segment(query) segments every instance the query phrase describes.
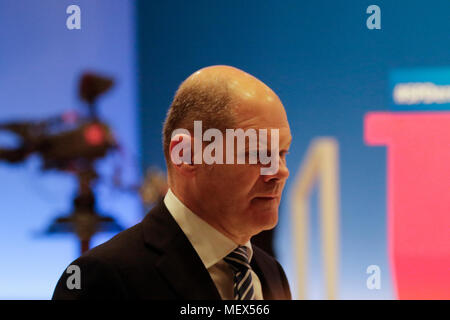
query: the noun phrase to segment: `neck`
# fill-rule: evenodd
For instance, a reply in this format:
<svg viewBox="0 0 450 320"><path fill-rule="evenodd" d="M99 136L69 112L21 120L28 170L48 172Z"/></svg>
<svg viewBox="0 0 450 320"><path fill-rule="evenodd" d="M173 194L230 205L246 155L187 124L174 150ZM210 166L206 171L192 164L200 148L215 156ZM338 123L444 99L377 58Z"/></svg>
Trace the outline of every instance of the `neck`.
<svg viewBox="0 0 450 320"><path fill-rule="evenodd" d="M231 232L232 228L226 226L223 221L218 220L216 217L210 215L211 210L203 210L201 205L198 205L191 197L187 197L183 192L180 192L171 186L170 188L176 197L188 208L195 214L214 228L220 232L228 238L232 240L239 245L243 245L251 239L252 235L250 234L244 234L241 232Z"/></svg>

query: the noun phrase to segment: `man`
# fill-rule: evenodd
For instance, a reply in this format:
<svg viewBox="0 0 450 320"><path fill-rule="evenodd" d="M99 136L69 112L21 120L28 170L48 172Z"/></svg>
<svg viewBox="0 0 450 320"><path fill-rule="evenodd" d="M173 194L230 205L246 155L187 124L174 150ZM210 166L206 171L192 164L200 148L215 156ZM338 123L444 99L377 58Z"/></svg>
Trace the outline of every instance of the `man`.
<svg viewBox="0 0 450 320"><path fill-rule="evenodd" d="M238 69L227 66L212 66L197 71L182 83L175 96L166 118L163 131L163 145L168 171L169 190L163 201L148 213L141 223L117 235L105 243L89 251L72 263L81 269L81 289L67 289L68 274L64 273L57 285L53 299L94 299L98 298L129 299L291 299L290 289L283 269L277 261L250 242L251 237L265 230L272 229L278 222L278 208L282 191L289 173L286 164L286 156L291 140L290 129L284 108L278 96L266 85L254 77ZM198 137L189 134L195 131L194 121L201 123L203 130L212 129L225 133L227 129L258 130L263 129L270 130L270 152L271 159L276 159L276 166L259 160L255 162L212 163L198 157L206 154L206 144L198 141ZM226 141L223 149L217 148L210 155L217 156L223 152L225 157L231 153L229 160L235 160L242 154L250 160L250 143L242 150Z"/></svg>

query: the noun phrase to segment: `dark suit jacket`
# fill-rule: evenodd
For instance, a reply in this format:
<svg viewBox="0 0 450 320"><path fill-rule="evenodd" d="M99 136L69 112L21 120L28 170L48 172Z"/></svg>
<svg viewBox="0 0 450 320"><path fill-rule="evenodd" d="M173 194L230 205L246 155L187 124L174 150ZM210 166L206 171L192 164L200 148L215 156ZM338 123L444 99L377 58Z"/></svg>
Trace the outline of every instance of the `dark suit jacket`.
<svg viewBox="0 0 450 320"><path fill-rule="evenodd" d="M88 251L71 264L80 266L81 276L81 289L68 289L66 283L71 274L64 272L58 282L53 295L53 299L190 299L221 300L220 296L213 281L198 255L162 201L156 207L152 209L140 223L118 234L108 241ZM253 245L253 256L251 265L261 282L264 299L291 299L291 294L284 271L278 262L259 248Z"/></svg>

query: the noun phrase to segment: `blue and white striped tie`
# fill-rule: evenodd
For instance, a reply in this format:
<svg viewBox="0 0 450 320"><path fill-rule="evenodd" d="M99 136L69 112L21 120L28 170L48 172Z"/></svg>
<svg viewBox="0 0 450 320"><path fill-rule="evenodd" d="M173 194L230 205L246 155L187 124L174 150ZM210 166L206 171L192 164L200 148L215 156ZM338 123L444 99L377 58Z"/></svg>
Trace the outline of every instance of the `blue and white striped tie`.
<svg viewBox="0 0 450 320"><path fill-rule="evenodd" d="M249 263L249 259L248 248L244 246L240 246L224 258L224 259L231 267L234 273L234 300L254 300L255 297L253 284L252 282L251 267Z"/></svg>

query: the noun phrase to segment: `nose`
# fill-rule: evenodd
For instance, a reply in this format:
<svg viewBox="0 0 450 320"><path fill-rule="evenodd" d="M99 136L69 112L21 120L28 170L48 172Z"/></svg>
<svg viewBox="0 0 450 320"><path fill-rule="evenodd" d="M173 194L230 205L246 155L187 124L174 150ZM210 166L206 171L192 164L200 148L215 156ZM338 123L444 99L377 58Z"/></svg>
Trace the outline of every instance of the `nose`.
<svg viewBox="0 0 450 320"><path fill-rule="evenodd" d="M271 175L262 175L264 182L267 182L275 180L276 181L282 181L286 180L289 176L289 170L286 163L286 159L281 157L278 157L279 166L278 167L278 171Z"/></svg>

